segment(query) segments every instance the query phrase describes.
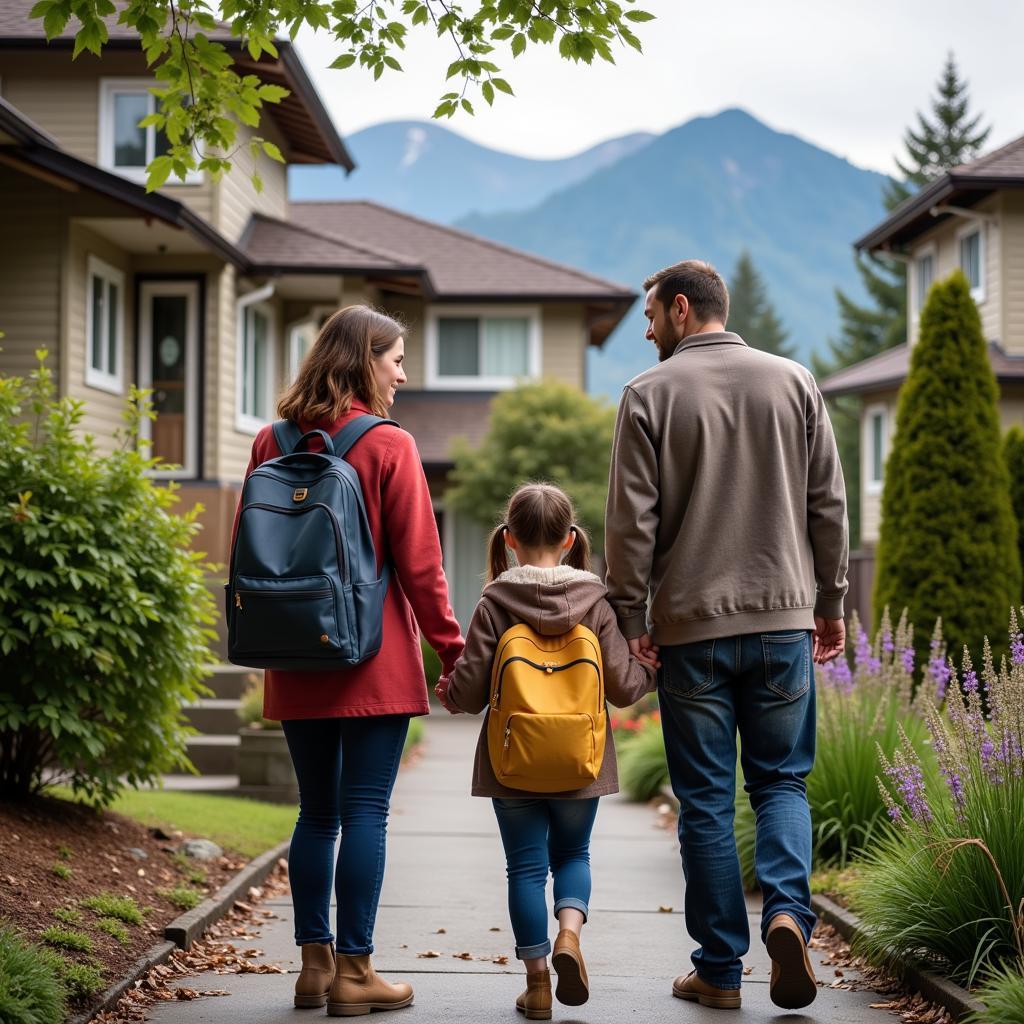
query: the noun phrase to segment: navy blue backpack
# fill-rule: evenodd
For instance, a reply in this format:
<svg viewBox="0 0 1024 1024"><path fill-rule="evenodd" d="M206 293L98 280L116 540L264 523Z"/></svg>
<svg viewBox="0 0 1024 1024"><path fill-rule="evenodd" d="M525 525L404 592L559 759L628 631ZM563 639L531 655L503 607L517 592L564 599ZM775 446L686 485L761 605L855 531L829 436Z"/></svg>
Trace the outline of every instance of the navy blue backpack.
<svg viewBox="0 0 1024 1024"><path fill-rule="evenodd" d="M281 456L259 465L244 482L241 498L242 508L232 552L226 594L229 662L242 666L289 670L325 671L358 664L377 654L382 641L383 604L388 582L387 565L380 574L358 474L343 456L369 430L395 421L364 414L350 421L332 437L320 429L303 435L294 423L282 419L272 426ZM324 439L325 453L306 452L306 442L315 435Z"/></svg>

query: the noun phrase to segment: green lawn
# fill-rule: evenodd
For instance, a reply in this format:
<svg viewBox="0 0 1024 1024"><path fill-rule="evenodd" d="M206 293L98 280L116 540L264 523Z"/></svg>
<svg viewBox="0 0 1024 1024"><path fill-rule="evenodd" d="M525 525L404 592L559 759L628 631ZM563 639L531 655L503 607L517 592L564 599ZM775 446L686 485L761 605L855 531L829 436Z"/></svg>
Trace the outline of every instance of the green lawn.
<svg viewBox="0 0 1024 1024"><path fill-rule="evenodd" d="M290 805L271 804L243 798L197 793L149 790L126 790L111 806L111 810L139 821L148 826L159 826L167 830L176 829L213 840L226 849L231 849L252 858L291 835L297 815L297 807Z"/></svg>

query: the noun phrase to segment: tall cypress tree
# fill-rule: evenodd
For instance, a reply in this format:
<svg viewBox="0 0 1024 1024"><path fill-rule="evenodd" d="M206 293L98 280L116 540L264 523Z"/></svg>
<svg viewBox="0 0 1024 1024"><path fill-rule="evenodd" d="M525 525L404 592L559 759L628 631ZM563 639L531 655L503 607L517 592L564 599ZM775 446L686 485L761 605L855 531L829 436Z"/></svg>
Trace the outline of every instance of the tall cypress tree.
<svg viewBox="0 0 1024 1024"><path fill-rule="evenodd" d="M1004 439L1003 450L1009 474L1011 501L1018 527L1018 550L1024 567L1024 431L1018 426L1013 426L1007 433ZM1024 603L1023 594L1019 603Z"/></svg>
<svg viewBox="0 0 1024 1024"><path fill-rule="evenodd" d="M787 358L794 358L794 350L787 343L788 335L769 299L765 282L756 268L748 251L742 250L729 283L729 306L728 329L738 334L752 347Z"/></svg>
<svg viewBox="0 0 1024 1024"><path fill-rule="evenodd" d="M916 129L907 128L903 140L906 156L895 161L906 181L889 181L883 190L883 203L890 212L914 192L953 166L970 161L978 154L991 129L979 127L981 115L970 117L967 81L960 78L952 52L947 57L931 106L931 120L918 112ZM907 275L904 263L870 253L856 256L856 266L870 302L860 305L837 288L840 320L839 338L828 341L826 357L813 357L813 372L821 378L907 341ZM846 480L852 544L860 544L860 455L859 402L855 399L840 399L829 403Z"/></svg>
<svg viewBox="0 0 1024 1024"><path fill-rule="evenodd" d="M873 603L876 625L886 605L895 615L907 606L914 630L919 665L926 661L931 627L940 615L950 652L958 661L966 644L979 666L983 637L988 636L995 651L1005 650L1009 609L1021 599L1021 565L1007 469L1003 456L998 413L998 391L977 311L966 278L958 270L948 279L933 286L922 313L919 341L914 347L909 375L900 392L895 435L887 462Z"/></svg>

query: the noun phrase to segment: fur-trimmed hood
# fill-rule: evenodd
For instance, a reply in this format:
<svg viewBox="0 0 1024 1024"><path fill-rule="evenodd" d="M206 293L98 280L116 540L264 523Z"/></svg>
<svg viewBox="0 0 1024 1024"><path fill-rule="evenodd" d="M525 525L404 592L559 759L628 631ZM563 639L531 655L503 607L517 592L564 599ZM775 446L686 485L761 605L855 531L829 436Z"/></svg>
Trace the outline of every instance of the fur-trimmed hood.
<svg viewBox="0 0 1024 1024"><path fill-rule="evenodd" d="M550 568L527 566L515 567L506 571L484 589L483 598L494 602L507 610L514 620L526 623L542 635L559 635L568 631L578 624L597 603L606 597L607 591L602 581L595 574L564 565Z"/></svg>

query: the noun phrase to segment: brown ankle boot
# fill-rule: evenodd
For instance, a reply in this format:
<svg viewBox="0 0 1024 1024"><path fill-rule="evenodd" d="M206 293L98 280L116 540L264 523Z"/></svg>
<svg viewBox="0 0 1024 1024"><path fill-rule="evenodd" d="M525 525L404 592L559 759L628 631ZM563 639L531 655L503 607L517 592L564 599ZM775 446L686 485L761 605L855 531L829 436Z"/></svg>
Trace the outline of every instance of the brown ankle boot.
<svg viewBox="0 0 1024 1024"><path fill-rule="evenodd" d="M564 1005L576 1006L584 1004L589 999L589 987L588 978L577 935L571 929L562 929L556 938L552 956L552 966L558 976L555 997Z"/></svg>
<svg viewBox="0 0 1024 1024"><path fill-rule="evenodd" d="M697 1002L702 1006L714 1008L741 1008L740 989L722 989L711 985L700 978L694 970L688 975L678 977L674 980L672 990L675 997L685 1000Z"/></svg>
<svg viewBox="0 0 1024 1024"><path fill-rule="evenodd" d="M301 945L302 968L295 984L294 1005L299 1008L317 1008L325 1005L335 973L335 957L333 943L309 943Z"/></svg>
<svg viewBox="0 0 1024 1024"><path fill-rule="evenodd" d="M552 997L549 970L527 973L527 988L516 1000L516 1011L523 1012L527 1020L551 1020Z"/></svg>
<svg viewBox="0 0 1024 1024"><path fill-rule="evenodd" d="M380 1011L402 1008L411 1005L413 1001L413 991L410 985L403 982L393 985L381 978L375 973L369 955L352 956L337 953L335 976L327 999L327 1013L332 1016L351 1016L369 1014L371 1010Z"/></svg>
<svg viewBox="0 0 1024 1024"><path fill-rule="evenodd" d="M779 914L771 919L765 937L766 948L772 961L769 992L771 1000L778 1006L788 1009L799 1009L813 1002L817 994L817 982L807 952L807 945L803 933L794 919L789 914Z"/></svg>

